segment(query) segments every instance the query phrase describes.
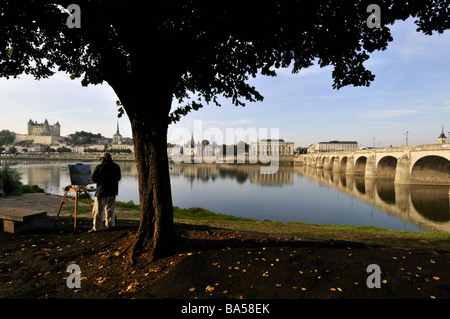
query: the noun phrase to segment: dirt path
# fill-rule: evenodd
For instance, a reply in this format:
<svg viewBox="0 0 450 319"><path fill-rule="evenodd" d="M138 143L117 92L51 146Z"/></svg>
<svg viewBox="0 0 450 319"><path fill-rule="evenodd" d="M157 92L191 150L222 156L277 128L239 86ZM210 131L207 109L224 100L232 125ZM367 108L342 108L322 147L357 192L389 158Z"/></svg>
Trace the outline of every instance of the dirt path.
<svg viewBox="0 0 450 319"><path fill-rule="evenodd" d="M18 196L10 196L3 198L0 197L0 207L12 207L34 209L45 210L49 216L55 216L58 210L62 197L56 195L39 193L29 193ZM63 205L67 207L73 208L74 204L73 200ZM61 216L66 216L72 213L64 210L61 212ZM81 205L86 205L82 203L78 203Z"/></svg>

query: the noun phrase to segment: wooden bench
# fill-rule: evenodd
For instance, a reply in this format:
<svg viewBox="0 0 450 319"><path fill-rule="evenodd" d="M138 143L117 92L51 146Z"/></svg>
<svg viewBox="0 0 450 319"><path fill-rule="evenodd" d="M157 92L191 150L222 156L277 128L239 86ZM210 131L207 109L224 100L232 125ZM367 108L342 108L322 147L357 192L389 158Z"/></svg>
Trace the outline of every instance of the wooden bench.
<svg viewBox="0 0 450 319"><path fill-rule="evenodd" d="M3 232L14 233L30 230L36 228L42 220L46 218L48 212L42 211L29 209L19 208L0 208L0 220L3 220Z"/></svg>

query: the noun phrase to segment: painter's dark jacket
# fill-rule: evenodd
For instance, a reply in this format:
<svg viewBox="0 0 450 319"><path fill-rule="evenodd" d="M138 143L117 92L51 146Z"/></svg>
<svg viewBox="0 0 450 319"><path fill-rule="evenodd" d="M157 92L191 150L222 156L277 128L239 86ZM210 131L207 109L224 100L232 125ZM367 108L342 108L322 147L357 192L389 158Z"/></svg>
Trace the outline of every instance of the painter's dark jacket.
<svg viewBox="0 0 450 319"><path fill-rule="evenodd" d="M121 178L121 171L119 165L118 165L112 161L105 161L98 165L95 169L91 176L92 181L97 184L97 187L95 195L97 197L105 197L118 195L118 183Z"/></svg>

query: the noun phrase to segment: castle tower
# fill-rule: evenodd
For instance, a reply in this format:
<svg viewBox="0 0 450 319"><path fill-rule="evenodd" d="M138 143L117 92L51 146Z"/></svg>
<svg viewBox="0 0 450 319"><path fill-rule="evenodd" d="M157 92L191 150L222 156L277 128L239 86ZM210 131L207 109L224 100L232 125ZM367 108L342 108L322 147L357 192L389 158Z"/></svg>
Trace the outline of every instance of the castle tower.
<svg viewBox="0 0 450 319"><path fill-rule="evenodd" d="M60 136L60 129L61 127L58 120L57 122L54 126L53 124L52 130L52 134L50 135L59 136Z"/></svg>
<svg viewBox="0 0 450 319"><path fill-rule="evenodd" d="M50 127L47 119L45 119L44 124L44 129L42 134L40 135L44 136L48 136L52 135L50 133Z"/></svg>
<svg viewBox="0 0 450 319"><path fill-rule="evenodd" d="M443 123L442 126L442 131L438 138L438 142L436 143L441 144L447 144L447 138L444 133Z"/></svg>
<svg viewBox="0 0 450 319"><path fill-rule="evenodd" d="M32 135L32 130L33 120L32 122L31 118L27 124L27 133L28 135Z"/></svg>

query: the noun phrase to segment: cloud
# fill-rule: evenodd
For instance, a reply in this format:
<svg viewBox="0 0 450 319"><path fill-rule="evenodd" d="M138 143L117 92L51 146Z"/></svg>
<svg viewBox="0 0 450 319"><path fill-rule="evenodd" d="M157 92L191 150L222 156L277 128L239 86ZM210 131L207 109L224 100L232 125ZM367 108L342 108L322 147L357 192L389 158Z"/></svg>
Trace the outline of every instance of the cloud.
<svg viewBox="0 0 450 319"><path fill-rule="evenodd" d="M363 118L375 119L388 118L407 116L422 113L418 110L408 109L396 109L392 110L385 110L378 112L369 113L363 114Z"/></svg>
<svg viewBox="0 0 450 319"><path fill-rule="evenodd" d="M450 112L450 105L445 106L441 107L440 107L436 109L436 112L443 112L445 113Z"/></svg>
<svg viewBox="0 0 450 319"><path fill-rule="evenodd" d="M416 31L417 26L413 23L414 19L411 18L406 21L396 23L393 28L393 35L394 41L389 46L389 51L399 58L404 62L410 62L414 59L419 58L435 59L439 57L442 58L446 57L448 52L450 35L448 32L441 34L437 34L431 37Z"/></svg>

